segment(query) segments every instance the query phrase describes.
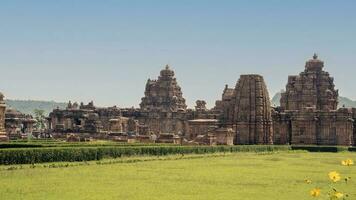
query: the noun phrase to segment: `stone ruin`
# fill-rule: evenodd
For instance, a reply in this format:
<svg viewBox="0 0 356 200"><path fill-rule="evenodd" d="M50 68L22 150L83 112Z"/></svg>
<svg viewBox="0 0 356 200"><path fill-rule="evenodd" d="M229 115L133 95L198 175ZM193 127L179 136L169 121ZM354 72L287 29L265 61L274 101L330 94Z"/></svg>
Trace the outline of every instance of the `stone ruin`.
<svg viewBox="0 0 356 200"><path fill-rule="evenodd" d="M104 133L109 131L111 125L109 120L119 118L121 115L121 110L116 107L103 108L99 108L95 107L93 101L86 105L85 106L82 102L79 107L77 103L73 103L69 102L66 109L54 109L49 115L48 122L51 132L58 133L90 133L94 134L99 133Z"/></svg>
<svg viewBox="0 0 356 200"><path fill-rule="evenodd" d="M338 90L335 91L334 78L330 76L328 72L323 71L324 63L323 61L319 60L317 55L314 55L312 59L306 62L305 71L301 73L297 76L289 76L288 81L286 88L286 92L282 93L280 102L282 110L302 110L306 108L314 108L317 110L336 110L338 103Z"/></svg>
<svg viewBox="0 0 356 200"><path fill-rule="evenodd" d="M185 111L187 107L181 89L176 80L174 71L170 69L170 68L167 64L165 68L160 73L160 75L157 80L152 80L148 79L145 91L145 95L142 99L140 106L142 111L147 111L172 112Z"/></svg>
<svg viewBox="0 0 356 200"><path fill-rule="evenodd" d="M280 107L272 108L267 88L262 76L253 74L241 75L235 87L230 89L226 84L221 100L216 101L214 109L207 109L205 100L197 100L195 109L188 109L181 89L176 80L174 71L167 66L161 72L157 80L148 80L145 89L145 94L140 104L140 108L97 108L92 101L87 105L68 102L68 106L65 110L56 109L49 115L49 127L52 132L67 133L86 133L111 135L121 141L151 141L176 143L179 141L183 144L262 144L306 144L329 145L355 145L356 128L355 130L356 108L351 109L345 108L337 109L338 90L335 89L334 80L327 72L323 71L324 63L315 54L312 59L306 62L305 70L297 76L289 76L286 91L282 94Z"/></svg>
<svg viewBox="0 0 356 200"><path fill-rule="evenodd" d="M174 71L167 65L160 73L160 75L157 80L148 80L146 85L145 94L140 104L140 113L137 118L141 124L146 124L151 132L158 135L164 133L169 133L181 135L185 132L186 128L186 124L187 106L180 87L177 82Z"/></svg>
<svg viewBox="0 0 356 200"><path fill-rule="evenodd" d="M5 126L5 111L6 107L4 99L4 95L0 92L0 141L8 141L9 138L8 137L6 133Z"/></svg>
<svg viewBox="0 0 356 200"><path fill-rule="evenodd" d="M15 139L26 138L29 136L33 136L35 134L33 134L35 130L35 124L38 122L30 115L24 114L16 110L17 109L8 108L5 112L5 122L6 132L9 138L11 139Z"/></svg>
<svg viewBox="0 0 356 200"><path fill-rule="evenodd" d="M354 127L355 115L353 109L342 108L337 110L338 102L338 90L335 91L334 78L330 77L328 72L323 71L324 66L324 62L318 59L318 55L314 55L312 59L306 62L305 70L297 76L289 76L286 88L286 92L282 93L281 101L281 106L274 109L273 116L274 144L306 144L329 145L350 145L355 144L354 137L355 139Z"/></svg>
<svg viewBox="0 0 356 200"><path fill-rule="evenodd" d="M18 139L30 136L33 133L34 129L34 125L37 121L33 119L31 115L27 115L20 112L14 109L6 107L4 99L4 95L0 92L0 141L7 141L10 139Z"/></svg>
<svg viewBox="0 0 356 200"><path fill-rule="evenodd" d="M223 125L224 126L232 128L235 132L235 144L272 144L273 142L271 106L268 91L266 85L262 76L258 75L241 75L234 89L229 88L226 86L222 96L222 100L216 102L215 110L220 110L221 116L220 120Z"/></svg>

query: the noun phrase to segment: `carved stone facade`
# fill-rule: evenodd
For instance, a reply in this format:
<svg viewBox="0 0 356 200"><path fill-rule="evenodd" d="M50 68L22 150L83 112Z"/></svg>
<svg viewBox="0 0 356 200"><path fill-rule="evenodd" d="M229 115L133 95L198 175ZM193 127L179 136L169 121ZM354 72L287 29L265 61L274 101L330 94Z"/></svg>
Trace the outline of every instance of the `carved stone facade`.
<svg viewBox="0 0 356 200"><path fill-rule="evenodd" d="M5 125L5 112L6 106L4 100L4 96L0 91L0 141L7 141L9 139L7 135L6 136Z"/></svg>
<svg viewBox="0 0 356 200"><path fill-rule="evenodd" d="M37 122L31 115L27 115L20 112L14 109L8 108L10 109L6 109L5 114L5 124L6 132L9 138L12 139L16 139L24 137L27 137L32 134L34 130L34 126Z"/></svg>
<svg viewBox="0 0 356 200"><path fill-rule="evenodd" d="M140 106L143 111L149 111L170 112L174 112L185 111L187 107L181 89L176 80L174 71L170 69L168 65L161 71L159 76L157 80L148 80L146 86L145 93L145 97L143 97Z"/></svg>
<svg viewBox="0 0 356 200"><path fill-rule="evenodd" d="M318 59L317 55L314 55L312 59L306 62L305 71L298 76L290 76L286 88L286 92L282 94L281 101L281 108L276 108L273 113L274 125L274 140L276 144L306 144L329 145L351 145L355 142L353 140L354 134L354 126L353 110L344 108L337 109L338 90L335 90L334 79L330 77L328 72L323 71L324 62Z"/></svg>
<svg viewBox="0 0 356 200"><path fill-rule="evenodd" d="M112 119L116 119L121 116L121 110L115 107L103 108L99 108L95 107L93 101L86 105L82 103L78 108L78 104L69 102L67 108L63 110L61 109L54 109L50 114L48 119L49 123L49 127L52 132L69 133L93 133L108 132L111 126L110 121Z"/></svg>
<svg viewBox="0 0 356 200"><path fill-rule="evenodd" d="M338 102L338 90L335 91L334 78L330 76L328 72L323 71L324 62L318 59L317 55L314 55L312 59L306 62L305 71L298 76L289 76L288 81L286 88L286 92L282 93L281 101L281 108L284 110L302 110L308 107L314 107L318 110L336 110Z"/></svg>
<svg viewBox="0 0 356 200"><path fill-rule="evenodd" d="M215 119L196 119L192 120L189 120L188 123L189 128L188 132L185 136L187 139L192 140L198 136L199 135L205 135L219 128L219 121Z"/></svg>
<svg viewBox="0 0 356 200"><path fill-rule="evenodd" d="M112 133L127 133L131 135L134 135L139 134L139 125L138 121L133 119L134 118L119 117L118 118L112 119L109 120L110 124L109 132Z"/></svg>
<svg viewBox="0 0 356 200"><path fill-rule="evenodd" d="M241 75L241 76L236 85L235 89L231 89L226 86L221 101L217 101L214 110L221 110L221 121L225 126L234 128L235 134L235 144L272 144L273 142L271 106L268 91L266 85L262 76L258 75Z"/></svg>
<svg viewBox="0 0 356 200"><path fill-rule="evenodd" d="M306 62L305 70L297 76L289 76L286 91L282 94L280 107L272 108L267 88L262 76L253 74L241 75L235 87L231 89L226 85L222 95L222 99L216 101L214 109L207 109L205 100L198 100L194 109L188 109L180 87L177 82L174 71L167 66L161 72L157 80L148 80L145 89L145 96L141 99L140 108L128 108L120 109L115 107L107 108L95 108L93 101L87 105L68 102L68 108L64 110L55 109L50 115L49 120L50 128L53 132L72 133L109 133L119 141L151 141L190 144L207 144L211 145L220 144L299 144L336 145L351 145L356 143L356 108L352 109L341 108L337 110L338 90L335 89L334 80L327 72L323 71L324 63L315 54L312 59Z"/></svg>
<svg viewBox="0 0 356 200"><path fill-rule="evenodd" d="M160 73L160 75L157 80L148 80L146 85L145 94L140 105L140 114L138 118L139 122L148 126L149 130L153 133L158 135L164 133L172 133L176 134L181 135L186 131L187 127L187 123L186 119L187 109L186 111L187 106L180 87L177 82L174 71L170 69L168 65Z"/></svg>

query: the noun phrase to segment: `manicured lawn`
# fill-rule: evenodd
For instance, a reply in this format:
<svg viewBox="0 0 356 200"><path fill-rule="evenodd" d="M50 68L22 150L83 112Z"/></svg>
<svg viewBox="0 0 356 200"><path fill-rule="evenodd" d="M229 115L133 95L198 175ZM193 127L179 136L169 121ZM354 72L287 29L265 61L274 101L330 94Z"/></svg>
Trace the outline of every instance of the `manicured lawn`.
<svg viewBox="0 0 356 200"><path fill-rule="evenodd" d="M44 168L43 164L33 168L23 165L24 169L7 170L8 166L0 166L0 199L8 200L13 199L31 199L35 200L44 199L144 199L175 199L179 200L186 199L213 199L274 200L278 199L289 200L296 200L313 199L309 195L309 191L316 186L327 189L328 177L328 172L335 170L345 175L354 177L348 184L338 183L337 188L350 194L349 199L356 199L356 166L349 167L341 166L340 161L347 158L356 159L356 153L322 153L282 152L270 154L243 153L211 155L187 155L182 159L178 156L168 156L169 159L134 162L118 163L110 164L99 164L90 161L88 165L63 167L55 168ZM309 185L304 182L306 178L310 179L314 182ZM156 157L138 159L158 159ZM322 188L322 195L326 192ZM325 199L324 195L318 199ZM112 162L114 160L101 162Z"/></svg>

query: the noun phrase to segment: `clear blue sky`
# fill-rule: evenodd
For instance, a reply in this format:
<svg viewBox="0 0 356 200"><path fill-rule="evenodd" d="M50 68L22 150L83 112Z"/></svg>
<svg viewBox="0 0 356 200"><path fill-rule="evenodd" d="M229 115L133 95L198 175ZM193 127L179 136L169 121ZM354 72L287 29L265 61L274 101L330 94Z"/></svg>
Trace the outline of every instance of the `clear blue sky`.
<svg viewBox="0 0 356 200"><path fill-rule="evenodd" d="M303 71L305 62L315 51L326 64L325 70L330 72L335 78L335 83L341 95L356 99L355 85L356 79L356 1L352 0L258 0L254 1L220 0L138 1L102 0L98 1L82 0L0 0L0 89L8 98L65 101L86 101L94 100L99 106L138 106L148 78L157 78L160 71L168 62L174 70L185 97L190 107L198 99L206 99L210 108L220 98L225 83L233 87L241 74L256 73L264 76L271 96L285 87L288 75L293 75Z"/></svg>

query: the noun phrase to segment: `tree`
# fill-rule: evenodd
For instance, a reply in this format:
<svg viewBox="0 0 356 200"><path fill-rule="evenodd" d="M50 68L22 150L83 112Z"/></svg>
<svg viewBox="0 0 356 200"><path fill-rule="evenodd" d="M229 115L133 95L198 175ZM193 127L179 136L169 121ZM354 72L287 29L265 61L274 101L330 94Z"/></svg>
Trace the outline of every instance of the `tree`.
<svg viewBox="0 0 356 200"><path fill-rule="evenodd" d="M36 109L34 111L35 118L37 122L36 122L35 126L37 130L44 130L46 127L46 121L45 112L44 110Z"/></svg>

